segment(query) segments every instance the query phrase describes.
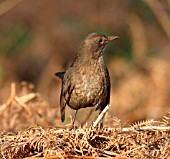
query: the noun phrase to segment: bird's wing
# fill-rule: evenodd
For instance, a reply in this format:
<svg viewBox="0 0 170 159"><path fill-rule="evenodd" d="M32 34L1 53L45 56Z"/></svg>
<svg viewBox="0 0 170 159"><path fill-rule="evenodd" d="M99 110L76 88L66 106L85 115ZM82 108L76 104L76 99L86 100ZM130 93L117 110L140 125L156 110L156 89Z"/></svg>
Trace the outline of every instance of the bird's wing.
<svg viewBox="0 0 170 159"><path fill-rule="evenodd" d="M62 89L60 97L60 107L61 119L63 123L65 119L65 108L68 103L69 105L69 99L70 101L71 94L74 89L74 86L72 82L71 84L71 76L70 74L66 74L66 76L64 76L62 84Z"/></svg>
<svg viewBox="0 0 170 159"><path fill-rule="evenodd" d="M110 78L109 73L107 67L104 69L106 69L105 73L105 77L107 77L106 80L106 93L107 97L106 95L106 101L105 105L104 105L100 107L99 107L96 109L100 108L100 112L101 111L110 103L110 89L111 85L110 82Z"/></svg>
<svg viewBox="0 0 170 159"><path fill-rule="evenodd" d="M111 88L110 77L107 67L106 68L106 77L109 77L107 78L106 79L107 91L107 95L106 104L109 104L110 102L110 90Z"/></svg>
<svg viewBox="0 0 170 159"><path fill-rule="evenodd" d="M63 97L61 92L60 99L60 107L61 121L64 122L65 120L65 109L66 105L67 105L65 100L64 97L64 95Z"/></svg>

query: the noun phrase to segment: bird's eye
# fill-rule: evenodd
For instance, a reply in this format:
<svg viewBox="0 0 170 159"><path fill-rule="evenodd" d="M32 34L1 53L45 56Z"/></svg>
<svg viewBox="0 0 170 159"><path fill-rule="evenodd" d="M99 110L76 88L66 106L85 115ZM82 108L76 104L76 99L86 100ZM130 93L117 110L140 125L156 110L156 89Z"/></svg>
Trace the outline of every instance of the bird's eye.
<svg viewBox="0 0 170 159"><path fill-rule="evenodd" d="M99 38L98 41L100 43L104 40L101 38Z"/></svg>

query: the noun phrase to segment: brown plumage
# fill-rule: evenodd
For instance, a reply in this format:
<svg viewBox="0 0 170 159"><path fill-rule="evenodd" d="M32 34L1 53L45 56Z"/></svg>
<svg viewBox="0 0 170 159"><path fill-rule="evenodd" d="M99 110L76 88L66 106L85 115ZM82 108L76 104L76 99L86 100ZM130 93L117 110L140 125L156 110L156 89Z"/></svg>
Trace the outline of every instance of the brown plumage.
<svg viewBox="0 0 170 159"><path fill-rule="evenodd" d="M66 105L75 110L75 116L73 122L73 126L76 117L77 111L81 108L92 107L96 107L96 110L100 109L100 113L104 109L107 104L109 104L110 98L110 78L108 70L104 62L103 57L103 53L107 43L118 38L117 36L113 36L107 37L104 35L96 33L90 33L85 39L82 43L78 51L78 53L71 66L66 72L59 72L55 74L62 79L62 87L60 99L60 107L61 117L62 123L65 119L65 109Z"/></svg>

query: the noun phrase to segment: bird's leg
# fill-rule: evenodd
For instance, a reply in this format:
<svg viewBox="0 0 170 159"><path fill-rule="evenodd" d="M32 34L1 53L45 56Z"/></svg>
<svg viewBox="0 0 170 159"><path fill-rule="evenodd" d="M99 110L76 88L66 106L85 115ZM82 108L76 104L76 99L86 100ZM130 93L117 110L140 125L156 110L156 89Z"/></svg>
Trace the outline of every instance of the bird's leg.
<svg viewBox="0 0 170 159"><path fill-rule="evenodd" d="M76 127L74 125L76 117L78 110L75 110L74 117L73 119L72 117L71 124L69 124L69 128L68 126L69 130L76 129Z"/></svg>
<svg viewBox="0 0 170 159"><path fill-rule="evenodd" d="M72 125L74 128L74 125L76 117L78 110L75 110L73 122L72 120Z"/></svg>
<svg viewBox="0 0 170 159"><path fill-rule="evenodd" d="M101 130L103 127L103 122L105 114L100 121L98 125L98 128ZM100 111L99 114L100 115L102 111Z"/></svg>

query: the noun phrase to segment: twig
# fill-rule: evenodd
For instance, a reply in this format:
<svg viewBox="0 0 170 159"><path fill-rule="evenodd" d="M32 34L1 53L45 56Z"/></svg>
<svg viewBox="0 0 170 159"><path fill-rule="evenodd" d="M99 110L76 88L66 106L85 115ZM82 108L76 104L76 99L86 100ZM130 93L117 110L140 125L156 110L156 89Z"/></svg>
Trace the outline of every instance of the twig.
<svg viewBox="0 0 170 159"><path fill-rule="evenodd" d="M146 147L146 145L142 144L144 145L142 145L131 150L129 150L119 155L122 156L126 155L134 151L138 151L136 150Z"/></svg>
<svg viewBox="0 0 170 159"><path fill-rule="evenodd" d="M167 126L145 126L141 127L135 131L144 130L152 130L152 131L156 130L169 131L170 131L170 125L169 127ZM136 130L133 128L130 127L126 128L122 128L122 132L130 132Z"/></svg>
<svg viewBox="0 0 170 159"><path fill-rule="evenodd" d="M104 153L110 156L119 156L119 154L115 153L115 152L103 150Z"/></svg>
<svg viewBox="0 0 170 159"><path fill-rule="evenodd" d="M29 114L30 115L31 115L29 109L28 109L26 104L25 103L37 97L37 94L36 93L32 93L19 97L16 96L16 88L15 83L12 83L11 86L11 94L9 98L5 104L1 105L0 110L0 112L4 110L6 107L11 105L13 101L15 101L26 110Z"/></svg>
<svg viewBox="0 0 170 159"><path fill-rule="evenodd" d="M0 111L3 111L7 106L11 105L11 104L14 100L16 93L16 84L15 83L11 83L11 89L10 96L6 103L4 104L0 107Z"/></svg>
<svg viewBox="0 0 170 159"><path fill-rule="evenodd" d="M37 97L37 94L35 93L30 93L25 95L24 95L20 97L19 98L21 102L25 103Z"/></svg>
<svg viewBox="0 0 170 159"><path fill-rule="evenodd" d="M63 158L72 159L74 158L75 159L108 159L108 157L99 157L85 156L70 155L61 155L63 156L59 155L57 156L55 156L43 158L44 159L63 159L61 158L65 159ZM110 159L131 159L133 158L121 157L110 157ZM23 158L26 159L31 159L33 158L29 157L27 158ZM40 157L36 158L33 159L42 159L41 157Z"/></svg>
<svg viewBox="0 0 170 159"><path fill-rule="evenodd" d="M11 83L11 89L10 98L8 100L6 105L9 106L8 117L8 130L11 130L11 124L12 116L12 112L13 102L15 97L16 91L16 84L15 83Z"/></svg>
<svg viewBox="0 0 170 159"><path fill-rule="evenodd" d="M29 116L31 116L31 113L28 108L26 104L22 101L21 101L19 97L15 96L15 101L26 110Z"/></svg>
<svg viewBox="0 0 170 159"><path fill-rule="evenodd" d="M103 118L105 114L108 110L110 106L109 103L100 114L97 118L95 122L94 122L92 127L95 128L98 124L100 121L101 119L102 121L102 117Z"/></svg>

